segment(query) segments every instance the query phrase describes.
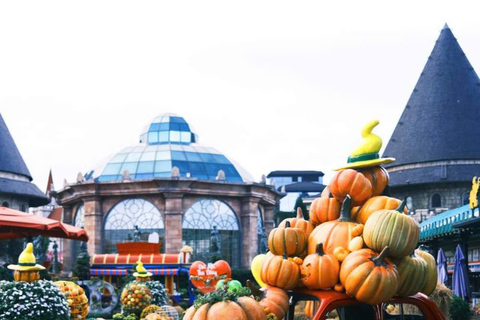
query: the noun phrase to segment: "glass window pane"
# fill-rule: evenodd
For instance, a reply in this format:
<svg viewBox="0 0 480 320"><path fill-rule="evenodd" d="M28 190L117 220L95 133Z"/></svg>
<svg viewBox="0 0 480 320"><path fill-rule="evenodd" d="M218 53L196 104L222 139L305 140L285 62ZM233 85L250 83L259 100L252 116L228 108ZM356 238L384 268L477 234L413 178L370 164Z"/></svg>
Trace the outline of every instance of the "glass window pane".
<svg viewBox="0 0 480 320"><path fill-rule="evenodd" d="M181 142L187 143L191 142L191 136L190 132L181 132Z"/></svg>
<svg viewBox="0 0 480 320"><path fill-rule="evenodd" d="M177 160L186 161L187 159L184 152L178 151L173 151L171 152L172 160Z"/></svg>
<svg viewBox="0 0 480 320"><path fill-rule="evenodd" d="M189 162L189 172L193 175L197 177L199 176L197 175L205 175L206 177L206 170L204 165L202 164L204 163L196 162Z"/></svg>
<svg viewBox="0 0 480 320"><path fill-rule="evenodd" d="M189 128L188 124L184 123L186 124L181 124L183 123L179 124L179 130L182 131L186 131L190 132L190 128Z"/></svg>
<svg viewBox="0 0 480 320"><path fill-rule="evenodd" d="M173 142L180 142L180 132L178 131L170 131L170 141Z"/></svg>
<svg viewBox="0 0 480 320"><path fill-rule="evenodd" d="M118 154L114 156L112 160L110 160L110 163L119 163L124 162L124 161L127 156L128 155L124 153L122 154Z"/></svg>
<svg viewBox="0 0 480 320"><path fill-rule="evenodd" d="M125 161L128 162L139 161L140 157L141 157L141 153L139 152L135 152L137 153L131 153L127 155L129 156L127 156Z"/></svg>
<svg viewBox="0 0 480 320"><path fill-rule="evenodd" d="M155 171L156 173L161 172L166 172L170 174L171 174L172 169L172 165L171 161L167 160L169 161L156 161L155 164Z"/></svg>
<svg viewBox="0 0 480 320"><path fill-rule="evenodd" d="M171 177L171 172L155 172L154 175L154 177L162 177L167 178Z"/></svg>
<svg viewBox="0 0 480 320"><path fill-rule="evenodd" d="M151 143L158 143L158 132L149 132L148 135L148 142Z"/></svg>
<svg viewBox="0 0 480 320"><path fill-rule="evenodd" d="M170 151L159 151L156 153L156 157L155 160L169 160L171 159L171 155Z"/></svg>
<svg viewBox="0 0 480 320"><path fill-rule="evenodd" d="M120 173L123 174L124 171L127 170L132 174L135 174L137 169L138 163L136 162L127 162L129 163L124 163L121 169Z"/></svg>
<svg viewBox="0 0 480 320"><path fill-rule="evenodd" d="M214 157L217 163L228 164L230 163L226 157L222 155L220 155L216 154L212 156Z"/></svg>
<svg viewBox="0 0 480 320"><path fill-rule="evenodd" d="M203 162L215 163L215 159L212 154L206 153L199 153L199 155L201 158Z"/></svg>
<svg viewBox="0 0 480 320"><path fill-rule="evenodd" d="M169 132L167 131L160 131L159 134L159 142L168 142L169 136Z"/></svg>
<svg viewBox="0 0 480 320"><path fill-rule="evenodd" d="M108 164L105 168L102 173L102 175L115 175L119 174L119 171L122 165L123 164L117 163L119 164Z"/></svg>
<svg viewBox="0 0 480 320"><path fill-rule="evenodd" d="M140 162L138 166L137 173L153 173L154 166L154 162L153 161L150 161L146 162Z"/></svg>
<svg viewBox="0 0 480 320"><path fill-rule="evenodd" d="M186 156L188 161L202 161L201 156L200 158L199 154L192 152L185 152Z"/></svg>
<svg viewBox="0 0 480 320"><path fill-rule="evenodd" d="M168 123L170 121L170 117L169 116L165 116L161 119L161 123Z"/></svg>
<svg viewBox="0 0 480 320"><path fill-rule="evenodd" d="M144 152L141 157L141 161L151 161L155 160L155 152Z"/></svg>
<svg viewBox="0 0 480 320"><path fill-rule="evenodd" d="M159 131L160 127L160 123L152 123L149 129L149 131Z"/></svg>
<svg viewBox="0 0 480 320"><path fill-rule="evenodd" d="M170 128L170 124L168 123L161 123L159 127L159 130L162 131L168 131Z"/></svg>
<svg viewBox="0 0 480 320"><path fill-rule="evenodd" d="M172 161L172 166L175 166L179 168L181 176L185 177L186 173L189 172L188 162L184 161Z"/></svg>

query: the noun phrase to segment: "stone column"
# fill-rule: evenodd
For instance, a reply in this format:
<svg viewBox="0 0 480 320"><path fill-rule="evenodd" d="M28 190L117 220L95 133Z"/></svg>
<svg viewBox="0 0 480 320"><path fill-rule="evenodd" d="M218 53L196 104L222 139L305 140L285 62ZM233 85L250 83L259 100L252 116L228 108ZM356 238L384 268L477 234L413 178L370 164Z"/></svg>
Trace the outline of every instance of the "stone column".
<svg viewBox="0 0 480 320"><path fill-rule="evenodd" d="M102 253L103 223L103 216L100 199L96 197L93 197L84 199L85 221L85 229L89 237L88 246L88 252L91 257L95 254Z"/></svg>
<svg viewBox="0 0 480 320"><path fill-rule="evenodd" d="M264 208L264 224L267 236L274 227L274 211L275 207L273 206L269 206L265 205Z"/></svg>
<svg viewBox="0 0 480 320"><path fill-rule="evenodd" d="M259 199L247 198L242 201L240 217L241 222L242 226L242 251L241 268L249 268L252 260L257 255L258 247L257 218L258 220L258 205Z"/></svg>
<svg viewBox="0 0 480 320"><path fill-rule="evenodd" d="M74 240L64 239L62 239L63 243L63 258L64 270L67 271L71 271L73 268L75 264L74 254L73 252L74 244ZM72 206L63 205L63 222L67 224L72 224L73 218Z"/></svg>
<svg viewBox="0 0 480 320"><path fill-rule="evenodd" d="M164 212L165 220L164 218L165 226L165 238L164 245L165 253L179 253L182 247L182 228L183 206L183 193L165 193L165 214Z"/></svg>

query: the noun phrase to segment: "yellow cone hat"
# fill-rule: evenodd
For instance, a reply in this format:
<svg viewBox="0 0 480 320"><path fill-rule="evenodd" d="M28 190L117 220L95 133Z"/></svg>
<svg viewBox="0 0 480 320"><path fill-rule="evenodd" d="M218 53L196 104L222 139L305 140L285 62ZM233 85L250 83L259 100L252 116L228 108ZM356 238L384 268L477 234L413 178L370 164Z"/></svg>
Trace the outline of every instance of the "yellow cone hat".
<svg viewBox="0 0 480 320"><path fill-rule="evenodd" d="M379 124L379 120L373 120L366 125L363 129L361 133L363 139L361 144L352 152L348 158L347 164L333 170L338 170L350 168L354 169L357 168L363 168L376 166L393 162L396 158L380 158L379 153L382 146L382 139L377 135L372 133L373 128Z"/></svg>
<svg viewBox="0 0 480 320"><path fill-rule="evenodd" d="M144 264L140 261L137 262L136 271L138 271L134 273L133 276L142 278L151 277L152 275L152 273L148 272L143 265Z"/></svg>
<svg viewBox="0 0 480 320"><path fill-rule="evenodd" d="M10 265L9 264L8 269L12 270L25 271L33 271L44 270L45 268L44 266L37 264L36 263L36 259L33 252L33 245L32 243L28 243L25 249L20 255L18 261L18 265Z"/></svg>

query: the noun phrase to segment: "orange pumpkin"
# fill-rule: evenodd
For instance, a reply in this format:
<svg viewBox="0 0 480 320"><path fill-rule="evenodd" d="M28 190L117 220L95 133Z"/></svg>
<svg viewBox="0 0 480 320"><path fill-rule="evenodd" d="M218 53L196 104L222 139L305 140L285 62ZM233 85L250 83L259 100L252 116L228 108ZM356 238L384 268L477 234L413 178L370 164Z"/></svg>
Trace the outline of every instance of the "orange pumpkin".
<svg viewBox="0 0 480 320"><path fill-rule="evenodd" d="M371 197L372 193L372 185L368 180L363 174L352 169L342 169L337 172L333 177L329 185L329 189L332 194L337 200L341 202L345 199L346 195L350 195L352 199L352 206L357 206L361 205L365 202Z"/></svg>
<svg viewBox="0 0 480 320"><path fill-rule="evenodd" d="M275 255L281 255L285 254L288 256L294 255L298 255L302 254L305 250L307 243L307 238L305 234L301 229L295 228L290 227L290 222L286 221L284 228L279 227L272 230L269 235L268 240L268 245L271 252Z"/></svg>
<svg viewBox="0 0 480 320"><path fill-rule="evenodd" d="M316 252L307 256L303 262L301 269L301 282L307 287L311 289L328 289L334 286L338 281L340 265L337 259L333 255L324 253L322 244L321 243L317 245Z"/></svg>
<svg viewBox="0 0 480 320"><path fill-rule="evenodd" d="M331 196L331 194L328 186L324 188L321 193L320 197L325 198L330 198Z"/></svg>
<svg viewBox="0 0 480 320"><path fill-rule="evenodd" d="M330 193L326 187L324 190L327 190L328 194L327 197L323 197L317 198L312 202L310 209L310 221L316 226L328 221L332 221L337 219L340 217L341 205L339 201L332 197L330 197Z"/></svg>
<svg viewBox="0 0 480 320"><path fill-rule="evenodd" d="M285 289L291 289L295 288L298 284L300 275L300 268L298 264L291 259L289 259L285 256L267 255L266 256L262 264L261 271L260 275L263 282L269 285Z"/></svg>
<svg viewBox="0 0 480 320"><path fill-rule="evenodd" d="M309 300L308 300L305 305L304 314L310 319L312 319L316 312L318 308L319 304L317 301Z"/></svg>
<svg viewBox="0 0 480 320"><path fill-rule="evenodd" d="M384 196L377 196L369 199L360 207L356 207L352 209L353 213L356 209L358 213L357 215L352 214L352 217L354 217L358 223L365 224L372 213L376 211L383 210L389 210L398 209L402 205L402 201L398 199L390 197ZM407 208L403 205L403 211L406 215L408 213Z"/></svg>
<svg viewBox="0 0 480 320"><path fill-rule="evenodd" d="M18 281L29 282L29 283L40 280L40 275L39 271L36 270L32 271L27 271L15 270L13 276L15 281Z"/></svg>
<svg viewBox="0 0 480 320"><path fill-rule="evenodd" d="M352 236L352 231L358 224L350 218L351 203L351 199L349 195L347 195L342 205L340 218L336 220L323 223L316 227L308 239L308 254L312 254L316 252L317 244L322 243L325 253L333 254L334 250L338 247L348 248L351 240L354 236Z"/></svg>
<svg viewBox="0 0 480 320"><path fill-rule="evenodd" d="M388 246L379 255L375 252L369 249L363 249L350 253L342 263L340 271L340 281L345 289L346 293L352 296L361 302L373 305L384 303L391 299L396 293L398 286L398 273L394 264L386 258Z"/></svg>
<svg viewBox="0 0 480 320"><path fill-rule="evenodd" d="M305 234L307 239L308 239L308 237L315 227L313 223L309 221L304 219L304 215L301 208L299 206L297 209L297 214L296 218L289 218L284 220L279 224L278 228L286 228L286 223L289 222L292 228L297 228L302 230Z"/></svg>
<svg viewBox="0 0 480 320"><path fill-rule="evenodd" d="M358 170L360 172L368 179L372 186L372 196L377 196L382 194L386 187L389 183L390 178L387 170L379 165L374 167L363 168Z"/></svg>
<svg viewBox="0 0 480 320"><path fill-rule="evenodd" d="M183 319L186 320L214 320L219 319L242 320L264 320L266 315L262 306L255 299L248 297L242 297L237 299L237 301L223 301L212 304L204 304L197 309L193 306L187 310Z"/></svg>
<svg viewBox="0 0 480 320"><path fill-rule="evenodd" d="M264 309L266 313L274 313L279 320L283 319L288 311L289 307L289 297L286 291L280 288L269 286L259 289L253 285L253 283L248 279L246 283L249 288L251 289L252 295L258 298L260 304Z"/></svg>
<svg viewBox="0 0 480 320"><path fill-rule="evenodd" d="M419 225L415 220L403 213L403 208L400 207L401 212L393 210L382 210L374 212L367 221L364 228L363 235L364 241L367 246L373 250L378 251L387 246L389 247L389 255L398 258L402 258L412 253L417 245L419 238Z"/></svg>

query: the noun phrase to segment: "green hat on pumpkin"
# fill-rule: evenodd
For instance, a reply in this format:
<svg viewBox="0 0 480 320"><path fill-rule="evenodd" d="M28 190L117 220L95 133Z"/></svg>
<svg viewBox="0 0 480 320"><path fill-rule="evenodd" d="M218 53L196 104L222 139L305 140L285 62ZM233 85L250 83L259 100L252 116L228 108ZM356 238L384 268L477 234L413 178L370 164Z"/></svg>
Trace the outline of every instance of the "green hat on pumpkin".
<svg viewBox="0 0 480 320"><path fill-rule="evenodd" d="M148 272L143 265L144 264L140 261L137 262L136 271L138 272L133 273L133 276L141 278L151 277L152 275L152 273Z"/></svg>
<svg viewBox="0 0 480 320"><path fill-rule="evenodd" d="M18 261L18 265L10 265L9 264L8 269L12 270L23 271L33 271L44 270L45 268L44 266L37 264L36 263L36 259L33 252L33 245L32 243L28 243L25 249L20 255Z"/></svg>
<svg viewBox="0 0 480 320"><path fill-rule="evenodd" d="M382 139L378 136L372 133L373 128L379 124L379 120L373 120L366 125L363 129L361 133L363 139L362 144L353 151L348 158L347 164L334 170L338 170L350 168L352 169L361 168L371 167L389 163L395 161L395 158L380 158L379 153L382 146Z"/></svg>

